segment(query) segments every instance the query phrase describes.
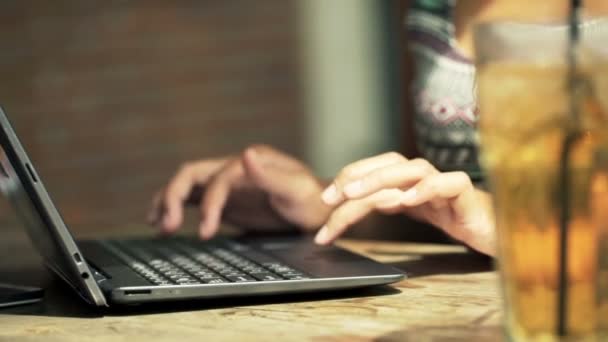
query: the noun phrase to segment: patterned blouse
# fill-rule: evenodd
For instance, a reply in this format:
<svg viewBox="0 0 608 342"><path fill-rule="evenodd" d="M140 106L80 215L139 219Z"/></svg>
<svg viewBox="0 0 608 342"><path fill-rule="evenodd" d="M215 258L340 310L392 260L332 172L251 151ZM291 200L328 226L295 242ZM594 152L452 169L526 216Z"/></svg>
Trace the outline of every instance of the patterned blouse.
<svg viewBox="0 0 608 342"><path fill-rule="evenodd" d="M475 68L472 62L459 51L454 34L453 11L456 0L412 0L405 23L409 46L417 68L411 89L415 106L414 126L416 144L422 155L441 171L461 170L467 172L475 183L483 180L478 161L478 141L476 131L478 112L475 95ZM597 17L584 20L580 26L583 40L606 53L604 38L608 33L608 17ZM549 36L557 34L566 36L567 27L562 24L549 25L527 24L513 25L513 30L518 30L522 33L532 32Z"/></svg>
<svg viewBox="0 0 608 342"><path fill-rule="evenodd" d="M476 130L476 124L478 115L475 97L475 67L458 49L455 40L452 13L454 1L448 0L413 0L406 21L408 42L416 67L416 71L411 90L415 104L414 123L416 144L423 157L428 160L441 171L461 170L467 172L474 182L482 179L478 161L478 148Z"/></svg>

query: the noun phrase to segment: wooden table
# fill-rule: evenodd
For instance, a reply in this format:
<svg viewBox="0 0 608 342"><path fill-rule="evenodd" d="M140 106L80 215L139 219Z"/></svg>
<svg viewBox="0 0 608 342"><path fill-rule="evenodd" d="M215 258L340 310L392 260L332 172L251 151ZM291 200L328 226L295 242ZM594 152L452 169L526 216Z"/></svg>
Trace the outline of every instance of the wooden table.
<svg viewBox="0 0 608 342"><path fill-rule="evenodd" d="M288 296L232 300L219 300L101 312L86 305L65 285L46 271L24 235L18 230L11 230L0 237L0 281L42 286L48 289L43 303L0 310L0 341L232 341L257 340L296 341L303 340L326 341L411 341L416 342L435 341L500 341L502 337L500 301L496 277L490 260L471 253L461 246L432 244L383 242L367 240L343 240L338 243L345 247L398 267L408 272L411 276L402 282L389 286L327 294Z"/></svg>

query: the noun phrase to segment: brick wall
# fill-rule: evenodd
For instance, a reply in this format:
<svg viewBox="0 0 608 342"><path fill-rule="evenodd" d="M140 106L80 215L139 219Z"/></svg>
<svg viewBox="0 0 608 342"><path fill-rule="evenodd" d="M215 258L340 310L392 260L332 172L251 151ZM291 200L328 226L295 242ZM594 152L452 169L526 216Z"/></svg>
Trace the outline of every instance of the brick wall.
<svg viewBox="0 0 608 342"><path fill-rule="evenodd" d="M66 220L75 227L81 225L142 221L150 196L173 172L179 163L189 159L235 152L251 142L267 142L300 156L303 149L300 130L302 119L297 83L295 3L286 0L174 1L63 0L47 1L5 0L0 11L0 102L10 116ZM2 203L0 215L7 217L7 205Z"/></svg>

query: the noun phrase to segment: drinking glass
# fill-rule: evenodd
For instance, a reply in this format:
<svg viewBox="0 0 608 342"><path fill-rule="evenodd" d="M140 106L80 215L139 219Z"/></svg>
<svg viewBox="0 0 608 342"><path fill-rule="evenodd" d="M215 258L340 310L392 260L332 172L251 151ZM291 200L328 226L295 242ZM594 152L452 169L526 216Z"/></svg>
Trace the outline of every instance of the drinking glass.
<svg viewBox="0 0 608 342"><path fill-rule="evenodd" d="M608 57L608 19L586 19L581 26L581 40L576 50L571 50L567 25L556 23L547 24L504 22L481 23L475 30L475 48L481 160L494 201L498 243L498 263L504 302L505 331L508 341L608 341ZM575 69L568 63L570 51L574 51Z"/></svg>

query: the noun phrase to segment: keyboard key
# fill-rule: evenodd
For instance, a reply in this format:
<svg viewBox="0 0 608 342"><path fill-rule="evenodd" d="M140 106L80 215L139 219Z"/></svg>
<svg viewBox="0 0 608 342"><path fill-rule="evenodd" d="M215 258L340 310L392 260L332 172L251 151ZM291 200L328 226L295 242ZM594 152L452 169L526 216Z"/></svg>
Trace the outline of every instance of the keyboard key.
<svg viewBox="0 0 608 342"><path fill-rule="evenodd" d="M252 273L251 275L258 280L263 281L271 281L282 280L282 278L274 274L270 273L263 273L257 272L259 273Z"/></svg>
<svg viewBox="0 0 608 342"><path fill-rule="evenodd" d="M200 284L200 282L192 278L188 277L184 277L184 278L177 279L176 282L178 284L190 285L193 284Z"/></svg>
<svg viewBox="0 0 608 342"><path fill-rule="evenodd" d="M301 274L294 275L290 275L286 276L287 279L292 280L299 280L310 279L310 277L308 277L300 273Z"/></svg>
<svg viewBox="0 0 608 342"><path fill-rule="evenodd" d="M125 253L119 248L116 245L109 242L102 242L102 245L114 255L131 267L133 270L147 280L154 284L163 285L168 280L158 272L157 272L152 268L136 260L136 259Z"/></svg>
<svg viewBox="0 0 608 342"><path fill-rule="evenodd" d="M244 275L232 276L233 275L226 276L227 279L233 282L249 282L256 281L256 279L255 278L242 274Z"/></svg>
<svg viewBox="0 0 608 342"><path fill-rule="evenodd" d="M208 284L213 284L228 283L228 281L223 279L218 278L214 278L204 282Z"/></svg>
<svg viewBox="0 0 608 342"><path fill-rule="evenodd" d="M172 239L161 241L136 240L107 243L114 246L112 252L121 253L125 262L140 275L152 283L158 285L222 284L232 282L247 282L310 279L307 275L281 262L269 255L256 251L245 245L216 242L198 242L181 239Z"/></svg>

